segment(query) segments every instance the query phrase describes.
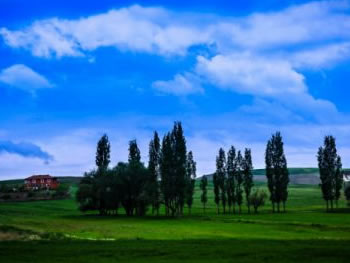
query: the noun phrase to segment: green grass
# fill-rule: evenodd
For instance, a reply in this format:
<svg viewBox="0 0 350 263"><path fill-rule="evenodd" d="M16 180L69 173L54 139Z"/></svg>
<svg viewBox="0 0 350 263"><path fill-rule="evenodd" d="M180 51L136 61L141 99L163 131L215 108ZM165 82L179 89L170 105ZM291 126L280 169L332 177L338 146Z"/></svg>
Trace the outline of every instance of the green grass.
<svg viewBox="0 0 350 263"><path fill-rule="evenodd" d="M144 218L128 218L122 214L116 217L103 217L90 213L85 215L80 213L74 199L15 203L0 203L0 233L6 231L22 237L28 233L36 235L39 240L25 241L0 241L0 262L157 262L176 262L180 261L191 262L297 262L347 262L350 257L350 214L343 199L339 203L339 208L333 213L326 213L319 187L301 185L290 186L290 199L287 206L287 213L272 214L269 203L257 214L247 214L245 206L241 215L217 215L212 198L212 185L210 184L209 195L210 202L204 215L199 200L200 193L197 189L192 215L186 214L179 218L158 217L149 215ZM264 184L259 184L259 188L265 188ZM24 238L12 238L14 239L27 240Z"/></svg>

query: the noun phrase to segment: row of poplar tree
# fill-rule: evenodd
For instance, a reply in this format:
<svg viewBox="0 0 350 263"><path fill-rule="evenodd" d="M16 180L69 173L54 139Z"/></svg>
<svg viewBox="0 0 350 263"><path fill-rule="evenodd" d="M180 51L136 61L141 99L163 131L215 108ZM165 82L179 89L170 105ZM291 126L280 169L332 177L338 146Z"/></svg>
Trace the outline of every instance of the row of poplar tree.
<svg viewBox="0 0 350 263"><path fill-rule="evenodd" d="M254 185L252 172L253 168L251 150L246 148L243 156L240 150L236 152L235 146L231 146L227 154L227 159L224 150L220 147L216 161L216 171L213 177L215 203L217 207L217 212L220 213L220 206L225 214L228 207L228 213L236 213L236 206L238 206L238 212L241 213L241 208L245 197L249 214L252 205L256 211L257 207L264 204L265 195L264 192L259 193L256 189L252 196L252 189ZM267 144L265 155L266 171L267 183L270 194L270 199L274 213L277 206L277 211L280 212L280 204L282 203L285 212L285 205L288 195L288 190L289 176L286 159L284 153L283 144L281 134L278 132L271 137Z"/></svg>
<svg viewBox="0 0 350 263"><path fill-rule="evenodd" d="M191 213L195 185L196 171L196 165L191 151L187 152L186 143L181 123L176 121L172 131L166 134L161 141L156 131L149 145L149 162L147 168L141 161L140 151L135 140L129 142L129 153L128 162L119 162L114 168L109 168L110 160L110 143L106 134L98 141L96 156L96 169L86 173L79 186L76 197L81 211L98 210L100 214L104 215L111 214L117 214L119 208L123 208L128 216L137 215L141 216L146 214L146 211L151 207L153 213L159 214L159 209L162 204L165 206L166 215L174 216L183 214L185 204Z"/></svg>
<svg viewBox="0 0 350 263"><path fill-rule="evenodd" d="M185 205L191 210L195 190L196 164L191 151L187 152L186 142L180 121L175 123L172 131L166 134L161 141L156 131L149 145L149 159L147 168L141 161L141 155L136 140L130 141L128 162L120 162L114 167L110 169L110 144L106 134L98 142L96 154L96 169L86 173L79 186L77 193L77 200L82 211L97 210L103 215L118 213L118 209L122 207L127 215L145 215L147 210L151 208L153 214L159 214L160 205L164 205L166 214L171 216L182 215ZM255 211L265 202L266 194L258 189L253 192L253 168L251 150L246 148L243 154L231 146L226 156L225 152L221 147L216 158L216 171L213 176L213 182L214 200L219 214L222 207L222 213L236 213L236 207L240 213L245 198L249 213L252 206ZM267 180L267 186L273 211L281 212L281 204L285 212L288 195L289 174L281 135L278 131L268 140L265 153L265 169ZM327 209L333 209L334 202L337 206L343 184L343 175L341 159L337 153L335 138L331 136L325 136L323 147L320 147L317 156L320 175L322 195L327 205ZM207 195L208 179L204 175L200 180L201 200L204 212L208 199Z"/></svg>
<svg viewBox="0 0 350 263"><path fill-rule="evenodd" d="M252 205L256 213L258 207L264 204L265 193L258 190L251 192L254 185L252 172L253 168L252 161L251 150L246 148L243 157L241 151L237 151L232 145L227 154L227 159L224 150L220 147L216 162L216 171L213 176L214 192L215 203L217 207L217 212L220 213L220 207L225 214L228 208L228 213L235 213L237 205L239 214L243 203L243 197L245 197L249 212ZM275 132L267 143L265 154L265 172L267 180L267 186L268 190L273 212L280 212L282 203L284 213L286 210L286 203L288 199L288 185L290 181L286 158L284 152L283 140L280 132ZM327 211L334 208L334 203L337 207L341 194L341 190L343 186L343 174L341 157L337 154L337 150L334 136L325 136L323 146L319 148L317 156L320 176L320 186L323 198L326 202ZM206 193L202 193L202 202L205 208L206 197ZM207 179L203 177L204 184L206 184Z"/></svg>

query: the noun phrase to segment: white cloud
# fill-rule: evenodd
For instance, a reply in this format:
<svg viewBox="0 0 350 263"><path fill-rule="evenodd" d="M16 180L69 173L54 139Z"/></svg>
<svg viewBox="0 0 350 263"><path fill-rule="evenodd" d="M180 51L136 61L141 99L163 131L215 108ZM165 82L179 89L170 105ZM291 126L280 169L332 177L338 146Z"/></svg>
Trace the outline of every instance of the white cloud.
<svg viewBox="0 0 350 263"><path fill-rule="evenodd" d="M56 18L36 21L27 27L19 30L0 29L0 34L8 45L12 47L29 49L36 56L45 57L80 56L97 48L110 46L125 50L153 53L164 55L184 55L191 46L202 44L209 45L215 43L220 53L232 52L237 49L269 49L276 47L304 43L313 43L317 41L344 39L350 39L350 16L345 12L350 9L348 1L322 1L293 6L280 11L265 13L258 13L243 17L221 17L207 14L174 12L160 7L144 7L136 5L125 8L110 10L109 12L71 20Z"/></svg>
<svg viewBox="0 0 350 263"><path fill-rule="evenodd" d="M349 1L316 1L307 4L292 6L286 9L280 11L267 13L257 13L246 17L240 18L233 22L227 21L220 23L217 31L223 35L226 34L227 38L233 45L246 48L263 49L279 46L289 45L338 38L350 38L350 17L343 12L349 9Z"/></svg>
<svg viewBox="0 0 350 263"><path fill-rule="evenodd" d="M0 32L8 46L25 48L31 51L33 55L43 57L81 56L84 51L91 51L101 47L111 46L123 50L128 50L162 54L164 55L175 54L184 55L188 47L197 44L206 42L207 38L206 34L198 28L187 25L181 25L172 15L170 11L160 8L146 8L136 5L129 7L116 10L112 10L106 13L83 18L77 20L51 19L37 21L25 29L16 31L11 31L5 28L1 28Z"/></svg>
<svg viewBox="0 0 350 263"><path fill-rule="evenodd" d="M295 68L309 68L316 69L320 68L333 66L335 63L343 61L350 57L350 42L344 42L346 43L329 44L331 45L322 46L318 48L311 49L299 51L292 53L289 59Z"/></svg>
<svg viewBox="0 0 350 263"><path fill-rule="evenodd" d="M22 64L16 64L4 69L0 73L0 82L4 83L15 88L21 89L30 92L34 94L36 90L44 88L49 88L53 86L45 77L34 71L30 68Z"/></svg>
<svg viewBox="0 0 350 263"><path fill-rule="evenodd" d="M208 81L220 88L232 90L245 94L275 97L287 94L299 94L305 92L307 88L304 83L304 76L294 70L288 62L280 60L273 60L247 54L240 54L232 54L225 56L220 54L209 59L201 56L197 57L196 73L208 79Z"/></svg>
<svg viewBox="0 0 350 263"><path fill-rule="evenodd" d="M157 81L152 84L153 88L163 93L166 93L175 95L180 96L184 96L196 93L203 93L204 91L202 87L201 88L200 80L194 74L188 73L184 73L186 74L179 74L175 75L173 79L168 81Z"/></svg>

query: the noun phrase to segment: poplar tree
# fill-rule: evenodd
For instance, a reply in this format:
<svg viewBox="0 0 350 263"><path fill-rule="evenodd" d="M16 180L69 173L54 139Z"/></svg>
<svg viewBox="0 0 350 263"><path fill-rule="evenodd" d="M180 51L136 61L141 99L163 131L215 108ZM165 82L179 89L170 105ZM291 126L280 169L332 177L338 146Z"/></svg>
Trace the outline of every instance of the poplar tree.
<svg viewBox="0 0 350 263"><path fill-rule="evenodd" d="M182 214L186 195L186 171L187 158L186 141L183 132L182 126L180 122L175 122L172 132L163 137L160 162L161 182L161 189L164 199L167 214L171 214L173 216Z"/></svg>
<svg viewBox="0 0 350 263"><path fill-rule="evenodd" d="M239 213L241 213L241 208L243 201L243 191L242 187L243 179L243 173L242 169L243 163L243 158L240 150L237 152L236 163L236 167L235 178L236 184L235 182L236 190L235 189L236 197L236 201L239 208Z"/></svg>
<svg viewBox="0 0 350 263"><path fill-rule="evenodd" d="M340 192L342 187L343 181L343 176L341 159L337 152L335 140L334 136L325 136L324 141L324 146L319 148L318 155L318 165L320 173L321 184L321 188L323 197L326 202L327 212L329 209L329 202L331 210L333 210L333 201L337 202L340 197Z"/></svg>
<svg viewBox="0 0 350 263"><path fill-rule="evenodd" d="M174 159L172 145L172 138L170 132L163 137L161 150L160 165L161 182L160 183L162 195L163 195L166 212L166 215L170 215L170 211L174 216L176 211L176 206L175 202L176 198L175 175L173 168L174 164Z"/></svg>
<svg viewBox="0 0 350 263"><path fill-rule="evenodd" d="M160 170L160 140L157 132L155 130L153 138L150 142L149 145L149 159L148 168L150 175L150 194L152 201L152 213L153 215L156 210L157 215L159 215L160 199L160 187L159 180L160 174L159 176Z"/></svg>
<svg viewBox="0 0 350 263"><path fill-rule="evenodd" d="M107 169L110 162L110 143L107 135L105 133L98 142L97 146L96 155L96 165L98 168L98 170L105 170Z"/></svg>
<svg viewBox="0 0 350 263"><path fill-rule="evenodd" d="M284 211L285 211L285 205L288 198L288 193L289 175L286 158L284 152L282 137L279 131L275 133L277 134L272 135L271 139L268 141L265 154L266 175L268 182L268 188L270 192L270 199L272 203L273 208L273 212L275 212L275 205L277 205L277 211L280 212L280 205L282 202Z"/></svg>
<svg viewBox="0 0 350 263"><path fill-rule="evenodd" d="M237 169L236 158L236 151L233 145L230 149L228 152L227 157L227 185L227 199L229 208L229 212L232 212L231 207L233 207L233 211L235 214L236 210L235 208L236 204L236 197L235 178L235 174Z"/></svg>
<svg viewBox="0 0 350 263"><path fill-rule="evenodd" d="M216 172L215 172L213 176L213 185L214 197L214 201L216 205L217 209L217 213L220 214L220 189L218 176Z"/></svg>
<svg viewBox="0 0 350 263"><path fill-rule="evenodd" d="M226 191L226 160L225 151L221 148L220 147L218 155L216 159L216 175L218 183L219 190L221 203L223 208L223 212L225 215L226 211L226 204L227 200Z"/></svg>
<svg viewBox="0 0 350 263"><path fill-rule="evenodd" d="M201 195L201 201L203 205L203 212L205 213L206 206L207 200L207 187L208 181L206 176L204 176L206 175L202 176L200 183Z"/></svg>
<svg viewBox="0 0 350 263"><path fill-rule="evenodd" d="M189 214L191 214L191 210L193 202L193 197L195 188L196 168L196 163L193 158L193 155L192 151L190 151L187 156L187 160L186 187L186 203L188 207L189 211Z"/></svg>
<svg viewBox="0 0 350 263"><path fill-rule="evenodd" d="M174 150L175 160L175 164L174 168L176 175L176 180L175 182L178 194L178 209L177 213L180 215L183 214L183 209L185 202L186 192L186 168L187 156L186 141L184 136L182 127L181 122L175 122L174 127L172 133L174 144L173 146Z"/></svg>
<svg viewBox="0 0 350 263"><path fill-rule="evenodd" d="M253 168L251 153L251 150L246 148L244 156L242 170L243 168L243 183L246 200L248 209L248 213L250 213L250 197L252 188L254 185L253 180L253 176L252 172Z"/></svg>

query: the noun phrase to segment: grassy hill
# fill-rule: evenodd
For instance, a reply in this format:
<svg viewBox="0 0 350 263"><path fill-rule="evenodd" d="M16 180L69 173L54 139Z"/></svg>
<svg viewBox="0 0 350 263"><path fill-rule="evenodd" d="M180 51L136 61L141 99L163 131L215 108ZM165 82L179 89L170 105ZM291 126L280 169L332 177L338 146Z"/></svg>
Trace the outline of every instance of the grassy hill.
<svg viewBox="0 0 350 263"><path fill-rule="evenodd" d="M191 216L185 208L185 216L177 218L165 218L163 207L159 217L151 215L150 210L146 217L127 218L121 209L118 216L99 216L93 212L85 214L79 212L74 199L44 201L13 203L0 203L0 262L79 262L83 263L118 262L230 262L315 262L319 263L338 262L347 262L350 256L350 214L342 197L339 203L339 209L332 213L326 213L320 190L317 186L290 186L289 200L287 204L287 213L273 214L269 203L257 214L248 214L244 205L242 215L226 214L217 215L213 197L213 187L209 183L207 211L203 213L198 185L196 191ZM267 189L264 184L259 184L259 188Z"/></svg>
<svg viewBox="0 0 350 263"><path fill-rule="evenodd" d="M290 183L292 184L303 185L318 185L320 184L319 173L319 169L317 168L289 168L290 179ZM254 180L256 182L266 182L265 171L265 169L255 169L253 170ZM212 180L213 174L212 174L207 175L207 176L209 180ZM344 171L350 171L350 169L344 169Z"/></svg>

